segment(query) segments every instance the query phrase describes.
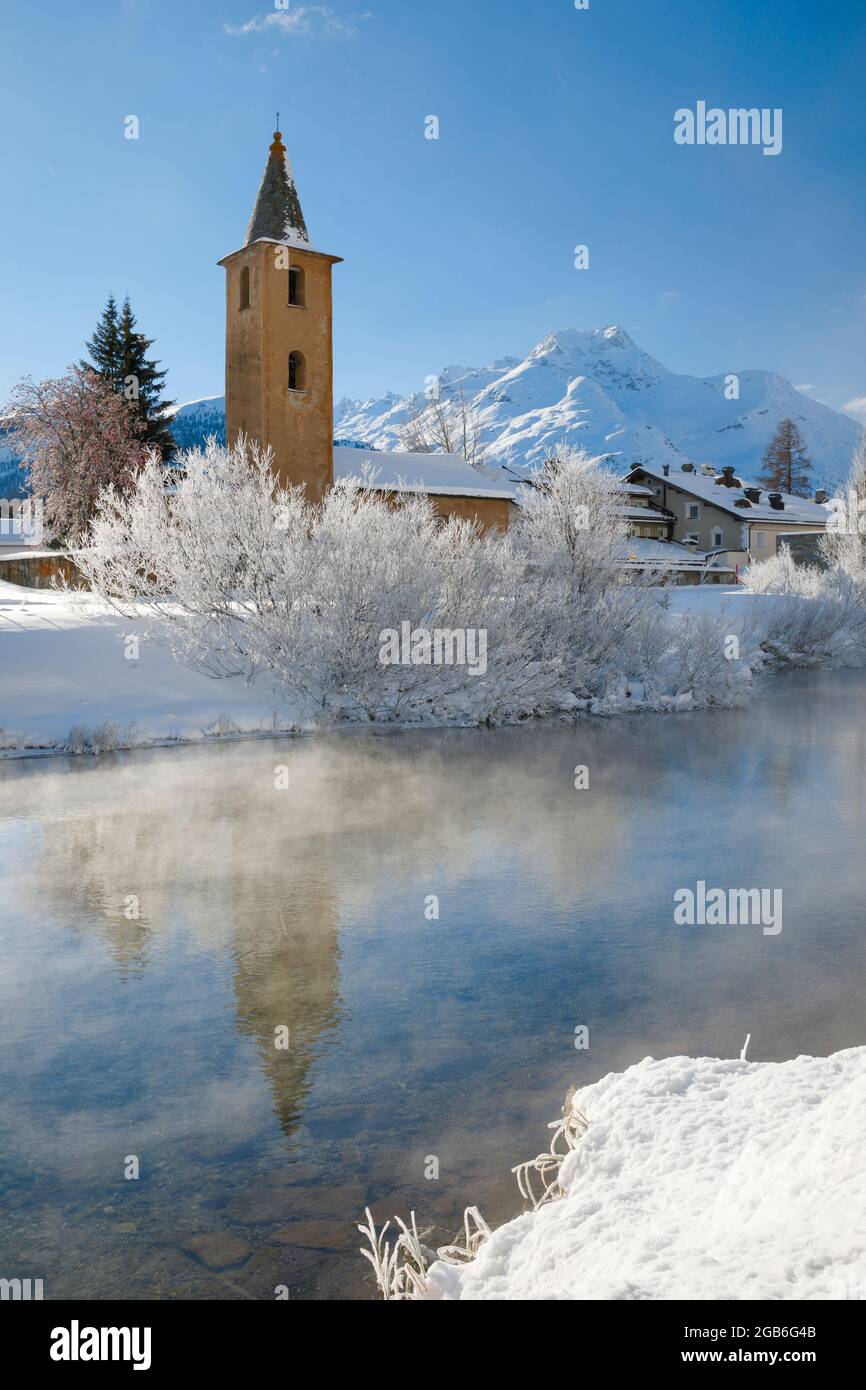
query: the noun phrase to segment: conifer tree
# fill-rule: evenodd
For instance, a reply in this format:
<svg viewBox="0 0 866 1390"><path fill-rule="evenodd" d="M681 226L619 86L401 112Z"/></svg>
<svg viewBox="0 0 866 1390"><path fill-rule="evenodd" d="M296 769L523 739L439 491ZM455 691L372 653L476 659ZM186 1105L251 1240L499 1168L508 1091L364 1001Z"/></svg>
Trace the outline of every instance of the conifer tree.
<svg viewBox="0 0 866 1390"><path fill-rule="evenodd" d="M118 311L114 296L110 295L105 309L93 335L86 345L91 362L82 361L82 367L92 366L104 376L110 379L117 376L120 364L120 342L118 326Z"/></svg>
<svg viewBox="0 0 866 1390"><path fill-rule="evenodd" d="M175 450L175 442L164 413L173 403L161 398L167 372L160 369L158 361L147 356L153 341L137 331L137 322L127 296L119 313L113 295L109 299L93 337L86 343L90 361L81 364L99 372L127 400L144 426L143 438L146 445L158 449L165 459Z"/></svg>
<svg viewBox="0 0 866 1390"><path fill-rule="evenodd" d="M789 418L784 418L779 424L762 460L763 471L757 482L767 490L808 497L810 490L811 460L806 450L805 443L795 422Z"/></svg>

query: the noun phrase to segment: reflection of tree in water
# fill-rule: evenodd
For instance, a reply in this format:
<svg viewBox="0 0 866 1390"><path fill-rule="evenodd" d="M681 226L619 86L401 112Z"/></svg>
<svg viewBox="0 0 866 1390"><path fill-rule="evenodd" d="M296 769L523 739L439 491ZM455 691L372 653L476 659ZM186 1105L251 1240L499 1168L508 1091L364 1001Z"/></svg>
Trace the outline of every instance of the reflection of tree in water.
<svg viewBox="0 0 866 1390"><path fill-rule="evenodd" d="M239 1032L254 1037L274 1098L275 1110L283 1132L288 1136L298 1124L301 1106L310 1088L308 1073L324 1035L334 1029L339 1021L337 907L333 895L314 873L303 869L283 891L281 883L270 884L261 901L247 897L238 910L233 951L235 964L234 981ZM288 1029L288 1048L277 1047L277 1030Z"/></svg>

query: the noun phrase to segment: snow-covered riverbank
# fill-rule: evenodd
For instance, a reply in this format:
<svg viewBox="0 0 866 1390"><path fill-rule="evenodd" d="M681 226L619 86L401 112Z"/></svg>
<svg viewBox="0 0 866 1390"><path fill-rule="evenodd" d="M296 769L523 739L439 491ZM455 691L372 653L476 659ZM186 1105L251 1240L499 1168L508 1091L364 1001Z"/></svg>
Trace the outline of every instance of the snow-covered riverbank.
<svg viewBox="0 0 866 1390"><path fill-rule="evenodd" d="M858 1299L866 1298L866 1230L861 1219L866 1201L866 1046L824 1058L802 1057L780 1064L681 1057L644 1061L621 1074L611 1074L576 1094L573 1102L589 1124L565 1159L558 1178L565 1195L496 1229L472 1262L460 1267L437 1261L427 1274L428 1298L487 1300L567 1299L572 1300L773 1300Z"/></svg>
<svg viewBox="0 0 866 1390"><path fill-rule="evenodd" d="M0 756L92 749L194 742L211 737L264 734L293 729L296 711L279 706L279 701L237 679L215 680L189 669L174 658L169 650L145 639L134 623L99 613L90 598L0 583Z"/></svg>
<svg viewBox="0 0 866 1390"><path fill-rule="evenodd" d="M136 623L103 613L89 597L25 588L0 581L0 757L196 742L207 739L295 732L315 727L313 711L292 705L261 686L249 686L242 678L211 679L179 663L166 648L144 638ZM671 589L671 618L692 613L717 613L726 606L735 618L751 600L742 590L709 587Z"/></svg>

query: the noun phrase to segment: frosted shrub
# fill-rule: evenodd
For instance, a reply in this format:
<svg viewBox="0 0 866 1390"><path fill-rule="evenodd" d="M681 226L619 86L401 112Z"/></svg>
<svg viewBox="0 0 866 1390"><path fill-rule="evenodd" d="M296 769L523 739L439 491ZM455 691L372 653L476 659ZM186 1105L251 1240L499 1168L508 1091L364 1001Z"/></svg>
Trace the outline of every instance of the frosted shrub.
<svg viewBox="0 0 866 1390"><path fill-rule="evenodd" d="M439 518L426 497L407 494L392 506L357 480L339 480L319 506L307 503L301 490L281 488L274 479L270 456L242 441L229 449L212 442L181 457L178 470L167 470L155 455L148 460L129 494L110 488L103 492L80 565L97 596L165 639L179 658L210 675L267 682L284 696L340 719L502 722L585 705L600 711L664 703L691 690L699 703L725 703L740 698L719 628L699 619L671 628L661 573L638 576L621 568L628 532L619 496L596 461L563 450L526 491L524 508L509 535L483 534L464 520ZM469 636L476 637L482 660L468 660Z"/></svg>
<svg viewBox="0 0 866 1390"><path fill-rule="evenodd" d="M732 624L724 615L687 615L677 625L667 653L669 678L673 697L681 700L686 696L691 707L703 707L715 705L730 706L744 702L748 695L752 653L746 638L740 635L741 658L731 659L728 654L727 643Z"/></svg>
<svg viewBox="0 0 866 1390"><path fill-rule="evenodd" d="M242 441L228 450L211 441L205 450L186 453L170 488L160 461L151 457L128 497L109 489L101 499L82 567L94 591L114 606L148 619L182 659L213 676L264 677L286 694L297 695L338 716L377 719L436 714L494 721L547 707L557 680L533 593L526 581L524 553L504 537L481 538L469 523L453 518L443 525L426 497L408 495L391 507L354 480L340 480L319 507L308 504L300 491L276 485L269 455ZM412 630L481 630L486 643L484 671L466 664L383 662L383 633L402 632L405 624Z"/></svg>
<svg viewBox="0 0 866 1390"><path fill-rule="evenodd" d="M765 561L753 563L745 572L744 583L749 592L759 594L802 594L816 591L817 574L813 567L797 566L789 546L782 544L775 555Z"/></svg>
<svg viewBox="0 0 866 1390"><path fill-rule="evenodd" d="M628 547L629 526L610 476L583 452L560 448L544 470L534 475L523 495L521 513L515 528L516 542L524 548L549 646L556 652L564 685L576 695L590 697L603 694L608 684L622 677L637 652L653 650L653 661L660 655L656 639L664 619L658 587L662 572L641 575L623 572L622 561ZM631 675L645 674L632 668Z"/></svg>
<svg viewBox="0 0 866 1390"><path fill-rule="evenodd" d="M764 596L759 617L762 649L777 663L798 666L817 666L843 659L845 655L862 654L866 648L866 577L859 573L852 554L842 547L828 568L796 565L788 547L783 545L776 557L750 568L744 578L749 592Z"/></svg>

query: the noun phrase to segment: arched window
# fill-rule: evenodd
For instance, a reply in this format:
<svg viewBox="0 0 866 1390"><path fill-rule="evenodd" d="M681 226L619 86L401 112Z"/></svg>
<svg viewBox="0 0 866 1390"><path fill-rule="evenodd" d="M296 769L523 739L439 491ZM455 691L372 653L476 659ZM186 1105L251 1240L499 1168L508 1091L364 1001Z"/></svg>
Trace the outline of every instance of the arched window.
<svg viewBox="0 0 866 1390"><path fill-rule="evenodd" d="M250 269L247 264L241 268L239 286L239 308L242 310L250 307Z"/></svg>
<svg viewBox="0 0 866 1390"><path fill-rule="evenodd" d="M288 390L293 391L304 391L306 383L306 366L304 357L299 351L294 351L289 355L288 364Z"/></svg>
<svg viewBox="0 0 866 1390"><path fill-rule="evenodd" d="M289 286L288 290L289 296L289 305L301 307L305 305L305 271L298 267L289 267Z"/></svg>

